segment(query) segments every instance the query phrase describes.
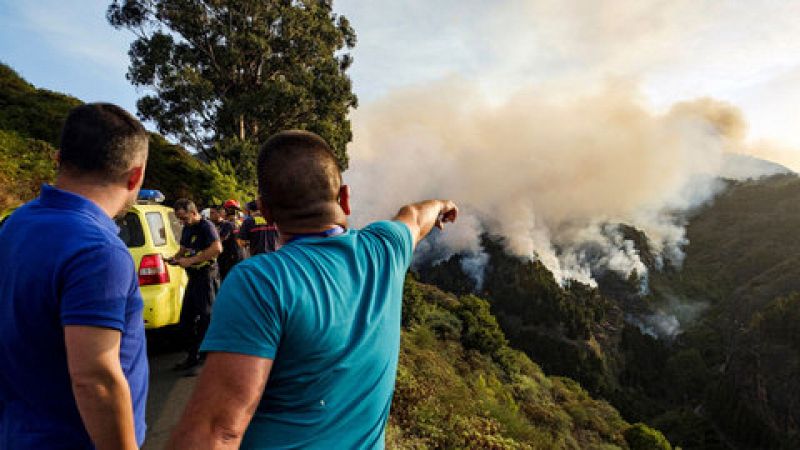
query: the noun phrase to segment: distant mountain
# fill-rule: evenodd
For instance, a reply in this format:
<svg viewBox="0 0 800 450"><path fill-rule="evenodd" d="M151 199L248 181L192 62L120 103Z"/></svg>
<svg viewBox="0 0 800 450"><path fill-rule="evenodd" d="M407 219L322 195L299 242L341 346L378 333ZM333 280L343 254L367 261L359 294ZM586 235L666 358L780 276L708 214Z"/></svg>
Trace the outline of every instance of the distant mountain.
<svg viewBox="0 0 800 450"><path fill-rule="evenodd" d="M724 155L722 167L720 171L720 177L726 179L738 181L753 180L776 175L782 175L791 174L795 172L780 164L748 155L728 153Z"/></svg>
<svg viewBox="0 0 800 450"><path fill-rule="evenodd" d="M800 229L800 178L792 174L775 176L754 181L734 182L708 206L691 219L687 232L690 243L683 269L679 272L658 275L654 282L664 292L690 302L707 302L710 308L676 341L678 346L696 349L704 356L705 362L714 375L708 380L717 385L705 394L705 404L723 429L736 440L750 446L781 448L800 448L800 316L800 241L797 237Z"/></svg>

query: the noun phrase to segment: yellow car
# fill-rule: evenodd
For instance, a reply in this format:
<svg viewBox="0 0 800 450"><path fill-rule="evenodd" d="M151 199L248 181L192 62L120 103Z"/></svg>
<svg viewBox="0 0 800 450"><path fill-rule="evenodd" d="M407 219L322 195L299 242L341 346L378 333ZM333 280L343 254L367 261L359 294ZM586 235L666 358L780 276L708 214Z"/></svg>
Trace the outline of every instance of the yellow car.
<svg viewBox="0 0 800 450"><path fill-rule="evenodd" d="M144 323L146 329L154 329L178 323L183 299L188 278L184 268L167 264L165 260L178 252L181 225L171 208L159 204L158 197L163 201L163 196L158 191L142 190L139 202L131 207L124 217L117 220L120 231L119 235L128 248L134 260L139 279L140 290L144 301Z"/></svg>

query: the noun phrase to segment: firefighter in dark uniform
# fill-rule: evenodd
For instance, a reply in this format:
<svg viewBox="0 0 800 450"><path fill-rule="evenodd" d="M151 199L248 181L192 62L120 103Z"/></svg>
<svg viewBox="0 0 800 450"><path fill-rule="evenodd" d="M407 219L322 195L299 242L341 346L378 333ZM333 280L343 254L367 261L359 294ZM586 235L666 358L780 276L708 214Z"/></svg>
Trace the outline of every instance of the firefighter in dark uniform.
<svg viewBox="0 0 800 450"><path fill-rule="evenodd" d="M218 259L220 281L223 281L228 273L236 264L244 259L243 251L237 241L239 231L236 222L228 219L232 214L235 219L235 214L239 204L234 200L229 200L219 207L212 207L210 213L210 218L216 227L221 241L223 250ZM230 215L228 211L233 211Z"/></svg>
<svg viewBox="0 0 800 450"><path fill-rule="evenodd" d="M175 366L176 370L194 369L188 375L197 375L197 367L200 363L199 347L210 322L211 308L218 289L218 270L216 259L223 249L215 226L208 220L202 218L195 204L187 199L180 199L174 205L175 215L183 224L179 251L169 262L185 268L189 279L184 298L180 318L180 327L184 336L187 355L185 360Z"/></svg>
<svg viewBox="0 0 800 450"><path fill-rule="evenodd" d="M252 201L247 204L247 209L251 214L243 223L239 233L239 239L243 246L247 246L250 256L254 256L261 253L266 253L276 251L278 244L278 230L274 225L268 224L266 220L259 212L255 201Z"/></svg>

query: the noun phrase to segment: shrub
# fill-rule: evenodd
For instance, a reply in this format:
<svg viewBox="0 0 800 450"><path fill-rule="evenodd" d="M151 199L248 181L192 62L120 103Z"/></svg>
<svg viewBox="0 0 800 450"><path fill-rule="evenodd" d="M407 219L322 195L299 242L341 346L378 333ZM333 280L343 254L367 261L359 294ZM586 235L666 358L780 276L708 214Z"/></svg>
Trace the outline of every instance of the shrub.
<svg viewBox="0 0 800 450"><path fill-rule="evenodd" d="M671 450L672 447L663 434L642 423L636 423L624 432L625 439L631 450Z"/></svg>
<svg viewBox="0 0 800 450"><path fill-rule="evenodd" d="M457 312L463 324L462 342L465 348L478 350L482 353L489 355L494 355L498 350L507 345L505 336L499 326L495 317L491 314L488 302L472 295L468 295L461 298L461 305Z"/></svg>

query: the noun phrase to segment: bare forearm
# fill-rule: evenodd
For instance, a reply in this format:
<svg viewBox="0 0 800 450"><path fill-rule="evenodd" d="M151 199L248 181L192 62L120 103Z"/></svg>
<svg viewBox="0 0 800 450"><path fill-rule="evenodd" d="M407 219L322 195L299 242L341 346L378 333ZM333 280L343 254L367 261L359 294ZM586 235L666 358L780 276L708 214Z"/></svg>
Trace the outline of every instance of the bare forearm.
<svg viewBox="0 0 800 450"><path fill-rule="evenodd" d="M435 225L442 211L446 204L446 201L440 200L427 200L404 206L400 209L394 219L405 222L411 229L416 238L415 243L427 236Z"/></svg>
<svg viewBox="0 0 800 450"><path fill-rule="evenodd" d="M95 446L99 450L138 449L136 440L130 390L127 382L120 368L105 373L101 373L73 380L72 386L77 405L87 431Z"/></svg>
<svg viewBox="0 0 800 450"><path fill-rule="evenodd" d="M216 258L220 254L222 249L219 241L215 241L215 243L196 255L188 258L192 264L197 264Z"/></svg>
<svg viewBox="0 0 800 450"><path fill-rule="evenodd" d="M272 360L237 354L211 352L208 356L206 365L178 425L174 430L166 449L171 450L222 450L238 448L258 404L271 368Z"/></svg>
<svg viewBox="0 0 800 450"><path fill-rule="evenodd" d="M238 449L243 437L243 432L237 432L223 427L218 424L215 425L213 420L206 420L207 416L202 416L203 420L184 419L176 428L172 435L172 437L166 447L167 450L217 450Z"/></svg>

